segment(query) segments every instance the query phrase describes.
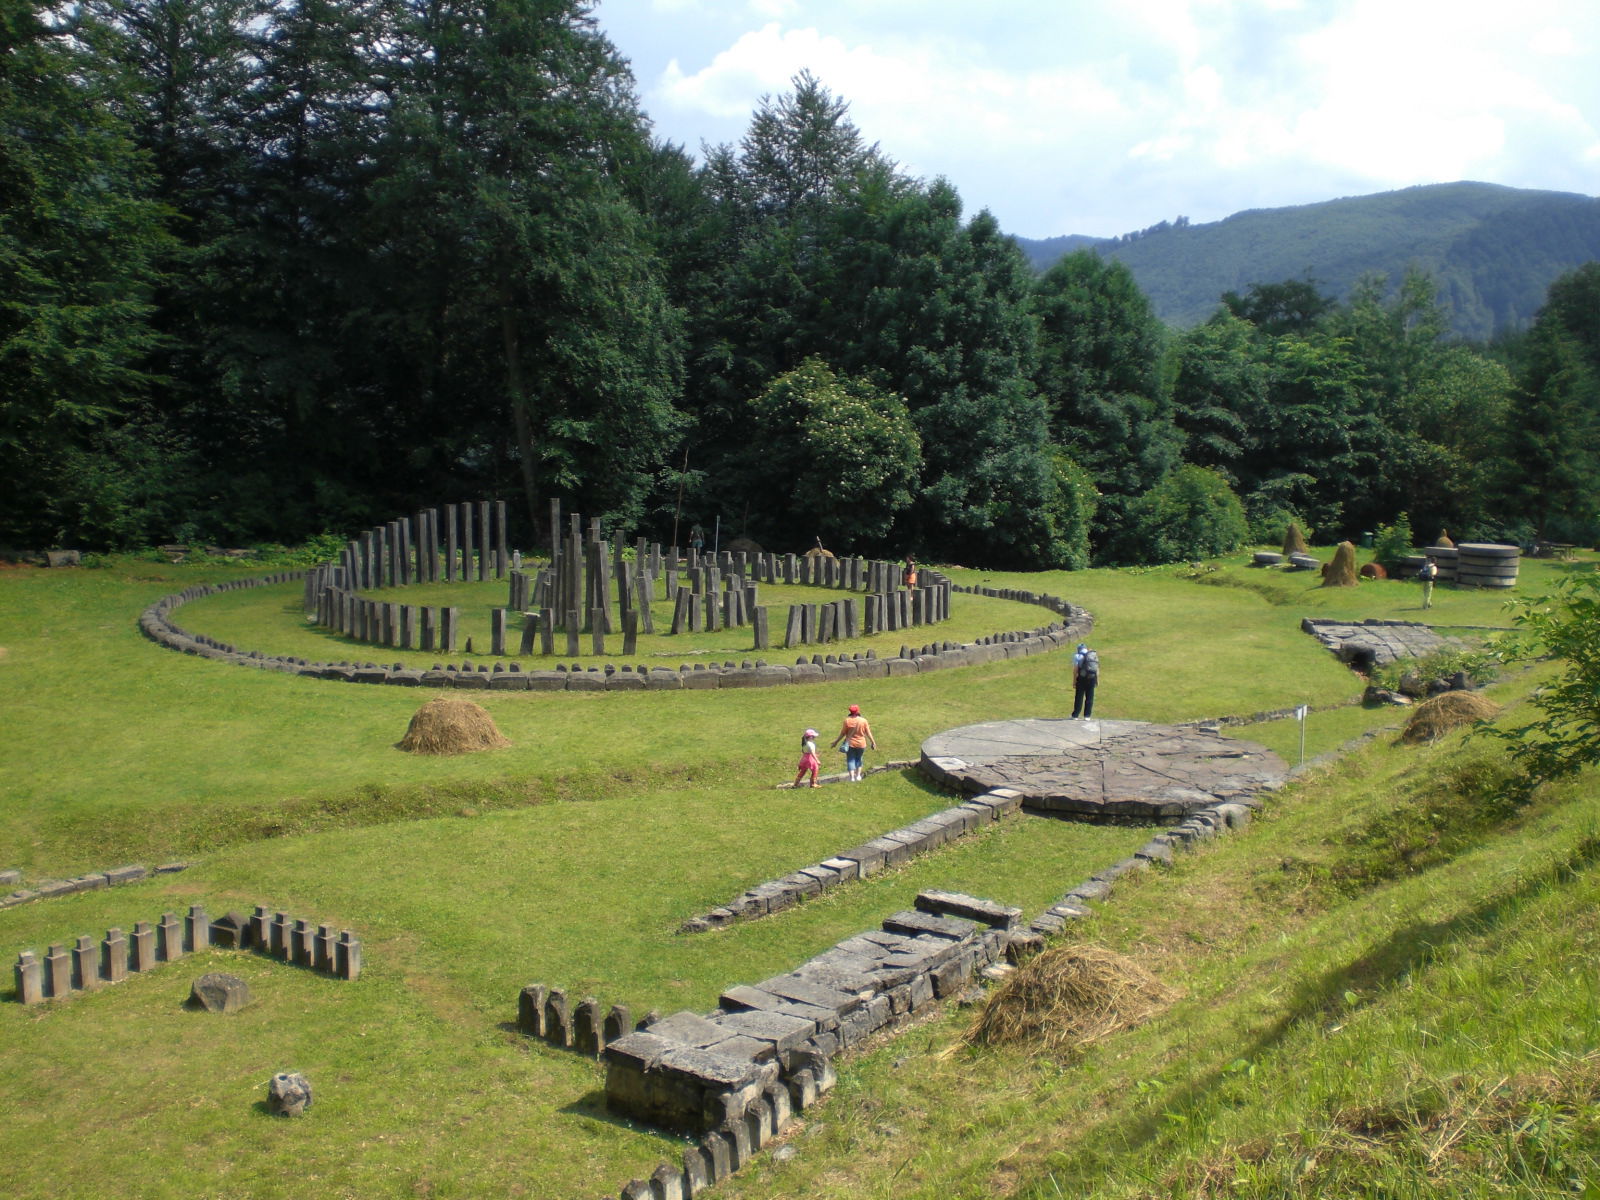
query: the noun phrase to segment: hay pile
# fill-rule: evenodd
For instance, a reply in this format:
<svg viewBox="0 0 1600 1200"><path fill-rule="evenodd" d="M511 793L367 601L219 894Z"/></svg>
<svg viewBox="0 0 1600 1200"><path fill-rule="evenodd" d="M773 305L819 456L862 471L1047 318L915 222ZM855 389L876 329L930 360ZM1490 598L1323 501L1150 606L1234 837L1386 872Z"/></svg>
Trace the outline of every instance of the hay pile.
<svg viewBox="0 0 1600 1200"><path fill-rule="evenodd" d="M1344 541L1338 544L1332 561L1324 566L1322 587L1343 587L1358 586L1359 582L1356 564L1356 549L1352 542Z"/></svg>
<svg viewBox="0 0 1600 1200"><path fill-rule="evenodd" d="M1500 705L1476 692L1466 691L1452 691L1442 693L1419 705L1412 713L1399 736L1401 741L1410 744L1436 741L1451 730L1482 720L1493 718L1500 712Z"/></svg>
<svg viewBox="0 0 1600 1200"><path fill-rule="evenodd" d="M1438 536L1431 544L1433 547L1454 548L1455 544L1450 538L1447 530L1442 530Z"/></svg>
<svg viewBox="0 0 1600 1200"><path fill-rule="evenodd" d="M1285 535L1282 548L1282 553L1286 559L1292 554L1305 554L1309 552L1303 535L1296 523L1292 522L1288 525Z"/></svg>
<svg viewBox="0 0 1600 1200"><path fill-rule="evenodd" d="M433 755L451 755L509 746L510 742L500 734L488 712L473 702L462 699L438 697L428 702L414 714L404 737L396 747L409 752Z"/></svg>
<svg viewBox="0 0 1600 1200"><path fill-rule="evenodd" d="M964 1034L969 1045L1020 1046L1043 1055L1075 1055L1097 1041L1146 1021L1176 1000L1176 994L1132 960L1104 948L1088 945L1064 945L1043 951L1016 970L992 996Z"/></svg>

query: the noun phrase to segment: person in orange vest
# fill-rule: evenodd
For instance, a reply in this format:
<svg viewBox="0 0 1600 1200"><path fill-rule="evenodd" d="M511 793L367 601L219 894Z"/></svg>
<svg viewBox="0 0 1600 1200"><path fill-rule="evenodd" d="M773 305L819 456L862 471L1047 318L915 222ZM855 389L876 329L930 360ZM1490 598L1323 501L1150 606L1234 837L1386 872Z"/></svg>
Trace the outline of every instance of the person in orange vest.
<svg viewBox="0 0 1600 1200"><path fill-rule="evenodd" d="M845 752L847 769L850 781L859 782L863 775L864 755L867 748L877 749L869 722L862 716L859 705L850 705L838 736L830 743L830 747L842 746Z"/></svg>

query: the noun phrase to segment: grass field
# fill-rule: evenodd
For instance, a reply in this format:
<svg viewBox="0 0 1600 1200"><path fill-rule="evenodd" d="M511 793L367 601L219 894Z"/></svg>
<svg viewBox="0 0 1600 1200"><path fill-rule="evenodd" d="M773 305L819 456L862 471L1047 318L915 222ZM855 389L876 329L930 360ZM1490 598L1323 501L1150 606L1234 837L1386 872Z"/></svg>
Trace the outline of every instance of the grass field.
<svg viewBox="0 0 1600 1200"><path fill-rule="evenodd" d="M508 1031L520 986L536 979L644 1010L709 1009L721 988L783 970L937 886L994 896L1036 912L1089 872L1126 854L1146 832L1021 818L785 914L697 938L675 934L677 923L734 893L948 804L910 772L880 772L858 786L783 792L804 726L832 735L847 703L864 706L885 759L912 759L928 734L972 721L1066 713L1072 690L1063 653L912 678L729 693L475 693L513 745L460 759L419 759L392 748L426 693L298 679L176 656L139 637L133 619L155 597L250 570L116 560L98 570L0 572L7 705L0 861L36 879L183 857L191 869L143 883L0 911L0 949L9 955L202 902L212 912L262 903L360 932L368 969L354 986L217 951L214 962L249 979L258 1003L223 1021L179 1007L202 963L169 966L110 990L32 1009L0 1003L0 1145L15 1196L594 1196L676 1155L675 1142L607 1115L597 1066ZM1541 793L1531 807L1501 814L1461 800L1497 769L1474 744L1402 750L1381 735L1355 757L1291 787L1252 830L1126 888L1090 925L1091 936L1141 958L1187 993L1172 1013L1072 1064L996 1052L942 1056L964 1017L950 1013L842 1065L838 1092L794 1134L794 1160L763 1160L722 1189L727 1196L1313 1194L1379 1178L1416 1195L1475 1162L1520 1195L1573 1194L1563 1174L1591 1167L1596 1034L1592 779ZM1362 684L1297 628L1302 616L1418 618L1416 587L1392 581L1329 592L1307 577L1225 565L1017 576L952 570L958 581L1049 590L1093 611L1103 670L1098 716L1171 721L1312 705L1305 749L1323 753L1397 716L1351 704ZM185 627L272 653L364 658L305 626L294 584L207 597L180 610ZM1441 590L1432 620L1473 637L1508 622L1501 595ZM947 638L1043 624L1043 610L961 596ZM268 1076L301 1069L318 1090L306 1120L278 1122L260 1110ZM1300 727L1282 720L1237 730L1294 760ZM1523 590L1588 564L1524 563ZM1494 689L1510 701L1537 684L1538 672Z"/></svg>

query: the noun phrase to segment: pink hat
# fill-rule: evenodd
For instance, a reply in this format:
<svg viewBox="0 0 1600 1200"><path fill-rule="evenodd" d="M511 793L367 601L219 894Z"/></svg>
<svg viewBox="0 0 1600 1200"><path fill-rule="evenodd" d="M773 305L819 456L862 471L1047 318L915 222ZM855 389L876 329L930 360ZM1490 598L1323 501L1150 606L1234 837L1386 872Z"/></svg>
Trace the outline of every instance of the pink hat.
<svg viewBox="0 0 1600 1200"><path fill-rule="evenodd" d="M860 715L860 709L859 705L851 704L848 709L849 715Z"/></svg>
<svg viewBox="0 0 1600 1200"><path fill-rule="evenodd" d="M809 739L813 739L818 736L817 732L813 729L808 728L804 732L804 736Z"/></svg>

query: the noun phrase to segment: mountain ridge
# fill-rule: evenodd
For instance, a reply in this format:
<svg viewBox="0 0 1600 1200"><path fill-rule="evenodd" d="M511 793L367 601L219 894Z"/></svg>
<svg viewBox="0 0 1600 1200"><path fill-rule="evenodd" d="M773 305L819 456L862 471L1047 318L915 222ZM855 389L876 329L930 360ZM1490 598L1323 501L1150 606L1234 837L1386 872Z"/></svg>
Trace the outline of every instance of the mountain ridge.
<svg viewBox="0 0 1600 1200"><path fill-rule="evenodd" d="M1192 224L1183 219L1107 240L1074 235L1045 239L1014 239L1040 272L1064 255L1083 248L1126 263L1162 321L1183 328L1203 322L1217 309L1223 291L1245 291L1252 284L1311 277L1322 292L1343 301L1361 275L1380 271L1396 285L1408 267L1417 266L1434 278L1453 333L1480 341L1529 325L1551 282L1565 272L1600 257L1600 199L1579 194L1461 181L1275 208L1244 210L1212 223Z"/></svg>

